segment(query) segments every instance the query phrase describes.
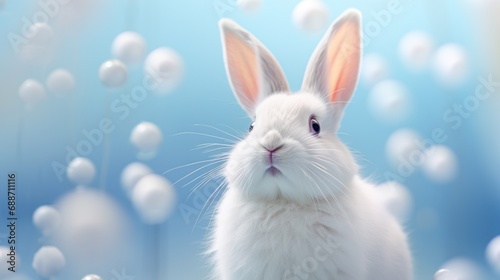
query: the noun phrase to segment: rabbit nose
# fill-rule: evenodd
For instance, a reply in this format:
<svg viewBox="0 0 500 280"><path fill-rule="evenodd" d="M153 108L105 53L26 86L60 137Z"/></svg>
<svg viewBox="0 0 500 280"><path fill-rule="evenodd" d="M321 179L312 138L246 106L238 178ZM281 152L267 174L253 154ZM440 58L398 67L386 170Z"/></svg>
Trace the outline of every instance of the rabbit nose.
<svg viewBox="0 0 500 280"><path fill-rule="evenodd" d="M270 152L274 152L278 150L283 147L283 140L280 134L277 130L271 130L264 136L260 142L261 146L265 148L266 150Z"/></svg>

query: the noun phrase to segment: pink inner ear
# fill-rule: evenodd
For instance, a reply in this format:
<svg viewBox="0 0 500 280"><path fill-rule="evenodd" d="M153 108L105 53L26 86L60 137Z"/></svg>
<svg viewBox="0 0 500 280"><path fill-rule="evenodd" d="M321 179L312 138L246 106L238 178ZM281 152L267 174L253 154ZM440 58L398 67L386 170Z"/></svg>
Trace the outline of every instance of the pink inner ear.
<svg viewBox="0 0 500 280"><path fill-rule="evenodd" d="M248 105L254 104L258 98L259 90L258 65L256 51L236 34L232 32L227 32L225 39L227 54L228 69L235 92L241 95L240 98Z"/></svg>
<svg viewBox="0 0 500 280"><path fill-rule="evenodd" d="M327 49L327 74L330 102L347 102L350 98L356 86L360 62L360 50L361 42L359 22L354 20L346 20L337 28L330 38Z"/></svg>

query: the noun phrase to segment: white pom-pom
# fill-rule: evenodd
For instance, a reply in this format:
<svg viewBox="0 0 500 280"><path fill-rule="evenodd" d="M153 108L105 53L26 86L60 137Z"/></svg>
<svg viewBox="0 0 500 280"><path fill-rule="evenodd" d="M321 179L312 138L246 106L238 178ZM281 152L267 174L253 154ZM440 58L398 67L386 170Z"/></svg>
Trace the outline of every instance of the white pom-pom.
<svg viewBox="0 0 500 280"><path fill-rule="evenodd" d="M260 8L261 4L261 0L237 0L237 4L240 9L246 12L255 12Z"/></svg>
<svg viewBox="0 0 500 280"><path fill-rule="evenodd" d="M163 47L154 50L146 58L144 67L145 73L153 78L155 83L154 88L154 92L159 93L168 93L178 86L184 74L184 63L180 55L172 49Z"/></svg>
<svg viewBox="0 0 500 280"><path fill-rule="evenodd" d="M39 276L47 278L51 278L57 275L64 267L66 263L65 258L61 251L57 248L52 246L44 246L35 253L32 265L33 268Z"/></svg>
<svg viewBox="0 0 500 280"><path fill-rule="evenodd" d="M125 84L127 80L128 76L128 70L126 66L121 61L117 60L111 60L104 62L101 66L99 70L99 77L102 83L106 86L112 88L117 88Z"/></svg>
<svg viewBox="0 0 500 280"><path fill-rule="evenodd" d="M435 274L433 278L433 280L455 280L455 278L452 278L452 275L449 270L445 269L439 269Z"/></svg>
<svg viewBox="0 0 500 280"><path fill-rule="evenodd" d="M403 222L406 220L410 213L412 208L412 198L409 192L405 186L399 183L395 182L387 182L378 186L377 189L379 195L379 199L389 212L400 221Z"/></svg>
<svg viewBox="0 0 500 280"><path fill-rule="evenodd" d="M11 253L11 252L9 248L8 247L0 246L0 276L6 276L10 273L13 273L8 270L8 269L10 266L11 265L7 262L11 261L10 256L7 255Z"/></svg>
<svg viewBox="0 0 500 280"><path fill-rule="evenodd" d="M486 252L486 256L488 261L493 268L499 273L500 273L500 236L498 236L491 240L487 247Z"/></svg>
<svg viewBox="0 0 500 280"><path fill-rule="evenodd" d="M91 182L94 178L96 173L96 169L93 163L89 159L81 157L77 157L70 162L67 169L67 175L70 180L75 183L85 185Z"/></svg>
<svg viewBox="0 0 500 280"><path fill-rule="evenodd" d="M129 64L138 63L142 60L145 54L146 50L146 44L142 36L135 32L129 31L125 31L127 32L120 33L114 40L112 44L112 53L115 57L124 62Z"/></svg>
<svg viewBox="0 0 500 280"><path fill-rule="evenodd" d="M411 111L411 97L405 85L397 81L391 80L385 80L375 85L372 90L369 97L369 103L371 110L376 117L386 122L391 123L402 121L410 115Z"/></svg>
<svg viewBox="0 0 500 280"><path fill-rule="evenodd" d="M175 191L171 184L163 177L155 174L151 174L145 176L138 181L132 192L132 202L139 213L143 221L148 224L159 224L164 222L173 211L176 199Z"/></svg>
<svg viewBox="0 0 500 280"><path fill-rule="evenodd" d="M386 77L388 73L388 66L386 60L381 55L377 54L370 54L364 56L362 70L361 74L363 78L367 83L372 84L380 81Z"/></svg>
<svg viewBox="0 0 500 280"><path fill-rule="evenodd" d="M301 0L296 6L293 11L292 17L295 24L301 29L308 32L314 33L319 31L326 27L328 22L329 14L327 6L323 2L322 0Z"/></svg>
<svg viewBox="0 0 500 280"><path fill-rule="evenodd" d="M425 151L425 160L422 167L425 174L431 179L437 182L443 183L444 182L448 182L452 180L456 177L457 173L458 165L457 159L453 151L447 147L442 145L435 145Z"/></svg>
<svg viewBox="0 0 500 280"><path fill-rule="evenodd" d="M427 66L434 48L434 44L432 38L427 34L421 31L415 31L409 33L403 37L399 44L399 55L401 60L410 68L415 70L419 70Z"/></svg>
<svg viewBox="0 0 500 280"><path fill-rule="evenodd" d="M72 74L68 71L64 69L57 69L50 73L46 81L46 85L48 90L56 95L61 96L65 95L73 91L75 84L75 80Z"/></svg>
<svg viewBox="0 0 500 280"><path fill-rule="evenodd" d="M26 105L29 109L42 101L46 98L46 93L44 88L42 84L37 81L32 79L28 79L22 83L19 89L19 95L21 99Z"/></svg>
<svg viewBox="0 0 500 280"><path fill-rule="evenodd" d="M387 141L386 146L386 154L390 162L395 166L397 166L402 163L406 163L410 161L410 157L414 158L417 156L422 157L422 162L424 156L423 152L420 147L422 140L420 136L416 131L409 129L400 129L391 134Z"/></svg>
<svg viewBox="0 0 500 280"><path fill-rule="evenodd" d="M90 275L88 275L82 278L82 280L101 280L103 279L99 276L94 274Z"/></svg>
<svg viewBox="0 0 500 280"><path fill-rule="evenodd" d="M480 268L476 264L471 261L467 259L460 258L456 258L449 261L441 267L448 272L443 274L450 278L443 278L447 280L449 279L452 280L475 280L484 279L483 274Z"/></svg>
<svg viewBox="0 0 500 280"><path fill-rule="evenodd" d="M76 262L81 262L82 268L88 263L92 263L115 259L120 249L126 246L126 240L129 230L127 226L127 218L117 202L102 191L98 191L88 188L79 188L66 195L58 202L57 207L61 214L61 225L55 236L55 242L61 245L70 257Z"/></svg>
<svg viewBox="0 0 500 280"><path fill-rule="evenodd" d="M132 132L130 138L131 143L141 152L146 153L152 152L156 151L161 143L163 137L161 131L158 126L150 122L142 122L135 127Z"/></svg>
<svg viewBox="0 0 500 280"><path fill-rule="evenodd" d="M30 35L29 43L38 46L48 46L53 43L54 35L54 31L47 23L37 22L31 26L29 27L28 32L31 36Z"/></svg>
<svg viewBox="0 0 500 280"><path fill-rule="evenodd" d="M55 232L58 228L60 224L61 218L59 211L53 207L44 205L36 209L33 215L33 221L34 225L42 231L44 235L49 235Z"/></svg>
<svg viewBox="0 0 500 280"><path fill-rule="evenodd" d="M134 162L126 166L122 172L121 177L121 182L123 187L127 193L128 194L130 194L133 188L140 179L147 175L152 173L152 171L149 167L142 163L138 162Z"/></svg>
<svg viewBox="0 0 500 280"><path fill-rule="evenodd" d="M467 55L464 49L460 45L456 44L449 44L441 46L434 54L433 63L434 71L435 75L439 81L446 85L453 85L458 84L463 81L467 74L469 69L468 60Z"/></svg>

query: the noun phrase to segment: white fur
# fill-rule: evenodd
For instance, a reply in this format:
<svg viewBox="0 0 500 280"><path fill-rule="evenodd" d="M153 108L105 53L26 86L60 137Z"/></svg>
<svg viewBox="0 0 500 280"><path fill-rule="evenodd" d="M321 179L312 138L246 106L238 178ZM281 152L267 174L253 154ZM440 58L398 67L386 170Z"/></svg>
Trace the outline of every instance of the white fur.
<svg viewBox="0 0 500 280"><path fill-rule="evenodd" d="M352 88L340 94L340 101L330 96L331 92L323 78L331 74L323 63L325 51L335 46L326 47L342 23L360 21L357 12L350 11L332 26L315 53L309 66L303 90L297 94L271 91L269 87L261 88L256 99L247 83L252 83L242 74L258 70L261 79L275 79L264 84L284 84L280 67L270 53L250 34L231 22L222 22L223 32L233 32L231 39L237 34L258 53L260 69L255 69L241 57L237 50L225 49L227 67L232 85L242 106L255 121L254 128L244 140L235 145L226 164L224 173L228 187L217 209L210 250L214 263L214 278L218 280L284 280L291 279L342 280L412 280L411 257L405 234L398 223L379 202L375 187L359 178L358 168L352 155L335 133L346 102L351 97L355 80L341 80ZM321 131L318 136L311 132L310 125L311 116L321 124ZM278 175L267 172L271 165L279 170ZM283 146L272 154L272 165L269 159L271 150ZM339 90L343 90L343 84L339 84Z"/></svg>

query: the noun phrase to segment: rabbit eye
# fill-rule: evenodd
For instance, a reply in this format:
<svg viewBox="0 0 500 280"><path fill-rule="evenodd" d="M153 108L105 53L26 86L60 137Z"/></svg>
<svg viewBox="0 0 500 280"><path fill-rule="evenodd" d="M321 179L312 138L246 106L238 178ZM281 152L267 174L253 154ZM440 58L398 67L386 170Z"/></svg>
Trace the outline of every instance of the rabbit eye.
<svg viewBox="0 0 500 280"><path fill-rule="evenodd" d="M319 123L314 116L311 116L310 121L310 130L312 134L317 135L320 133L321 128Z"/></svg>
<svg viewBox="0 0 500 280"><path fill-rule="evenodd" d="M250 126L249 127L249 131L250 133L253 129L255 124L255 122L252 122Z"/></svg>

